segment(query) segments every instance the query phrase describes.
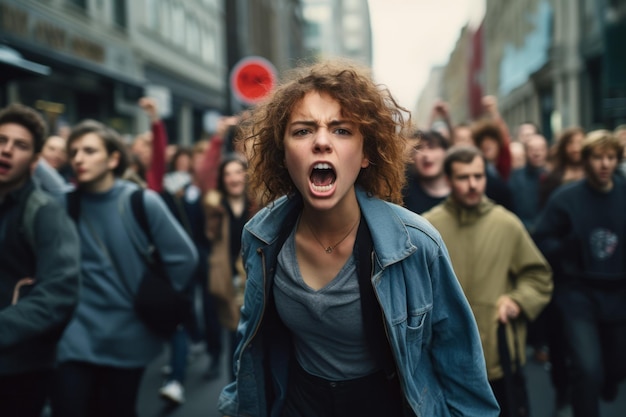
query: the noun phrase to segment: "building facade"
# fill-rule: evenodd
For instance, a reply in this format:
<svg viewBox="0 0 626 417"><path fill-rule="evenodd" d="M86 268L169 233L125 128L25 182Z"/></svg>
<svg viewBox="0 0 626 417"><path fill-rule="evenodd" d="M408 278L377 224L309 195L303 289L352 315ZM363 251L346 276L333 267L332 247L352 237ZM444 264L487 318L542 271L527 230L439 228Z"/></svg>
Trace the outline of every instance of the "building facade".
<svg viewBox="0 0 626 417"><path fill-rule="evenodd" d="M443 83L442 80L445 67L443 66L435 66L430 69L428 78L422 91L421 92L416 105L412 113L412 119L414 124L418 129L425 130L430 130L432 119L431 121L432 110L435 103L443 97L442 90Z"/></svg>
<svg viewBox="0 0 626 417"><path fill-rule="evenodd" d="M0 105L16 101L39 108L46 116L53 132L60 126L73 124L85 118L100 120L125 134L133 135L148 128L148 120L137 105L137 99L146 95L157 98L171 143L189 144L199 139L213 128L208 121L215 120L215 114L231 114L242 110L244 106L235 102L230 90L229 73L239 60L249 56L263 56L280 71L293 66L303 54L302 39L302 8L298 0L0 0L0 46L15 55L3 60L4 49L0 50ZM30 71L28 66L45 70Z"/></svg>
<svg viewBox="0 0 626 417"><path fill-rule="evenodd" d="M626 120L626 59L619 45L626 39L626 0L522 0L510 3L488 0L485 18L485 91L499 96L501 111L511 127L526 121L532 121L538 124L548 139L555 138L561 129L572 126L581 126L586 129L613 128Z"/></svg>
<svg viewBox="0 0 626 417"><path fill-rule="evenodd" d="M626 0L521 0L513 2L486 0L485 16L480 25L473 29L468 26L462 31L443 72L441 90L442 98L449 102L453 123L480 118L482 111L480 100L485 94L498 96L500 111L514 133L516 125L529 121L537 124L549 140L555 139L563 128L579 125L586 129L606 128L611 129L626 122L626 58L621 45L626 37Z"/></svg>
<svg viewBox="0 0 626 417"><path fill-rule="evenodd" d="M472 42L472 30L466 25L462 29L454 48L450 55L448 62L443 71L442 80L442 99L448 103L450 116L453 124L465 122L469 119L469 91L470 61Z"/></svg>
<svg viewBox="0 0 626 417"><path fill-rule="evenodd" d="M316 60L335 57L349 58L367 66L371 67L373 58L371 25L368 0L303 0L303 13L305 24L304 38L305 58L312 60Z"/></svg>

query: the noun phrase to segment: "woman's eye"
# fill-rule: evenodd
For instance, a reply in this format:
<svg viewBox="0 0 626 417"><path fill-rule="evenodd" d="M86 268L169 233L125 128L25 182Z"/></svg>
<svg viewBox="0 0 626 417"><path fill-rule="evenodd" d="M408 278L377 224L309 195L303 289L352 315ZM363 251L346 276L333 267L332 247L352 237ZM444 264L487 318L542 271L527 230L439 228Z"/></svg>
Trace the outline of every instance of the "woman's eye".
<svg viewBox="0 0 626 417"><path fill-rule="evenodd" d="M306 129L300 129L293 132L294 136L303 136L309 133L310 132Z"/></svg>
<svg viewBox="0 0 626 417"><path fill-rule="evenodd" d="M349 135L351 134L350 131L347 130L342 128L337 128L335 132L340 135Z"/></svg>

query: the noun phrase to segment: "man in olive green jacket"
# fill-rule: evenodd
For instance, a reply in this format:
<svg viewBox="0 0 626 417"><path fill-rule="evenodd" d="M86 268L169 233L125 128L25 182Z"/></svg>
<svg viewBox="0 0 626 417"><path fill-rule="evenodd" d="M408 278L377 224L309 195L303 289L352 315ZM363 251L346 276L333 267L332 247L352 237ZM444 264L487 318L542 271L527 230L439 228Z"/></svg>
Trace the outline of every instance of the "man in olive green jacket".
<svg viewBox="0 0 626 417"><path fill-rule="evenodd" d="M513 339L511 326L515 326L521 363L525 363L526 322L535 319L550 300L553 286L550 267L528 234L520 220L512 213L485 197L486 177L484 158L478 149L473 147L455 147L448 152L444 164L444 170L451 187L451 193L447 200L422 215L433 224L441 234L449 251L454 269L474 313L479 329L486 361L488 376L498 400L502 406L504 393L499 393L502 386L503 371L500 365L497 336L498 323L506 323L509 349L514 357Z"/></svg>

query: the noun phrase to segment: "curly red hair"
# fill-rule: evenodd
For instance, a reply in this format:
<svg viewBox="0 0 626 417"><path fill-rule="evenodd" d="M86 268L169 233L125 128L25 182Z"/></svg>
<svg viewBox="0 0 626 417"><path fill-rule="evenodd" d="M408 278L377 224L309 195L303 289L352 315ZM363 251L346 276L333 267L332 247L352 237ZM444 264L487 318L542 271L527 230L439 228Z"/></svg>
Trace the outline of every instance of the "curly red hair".
<svg viewBox="0 0 626 417"><path fill-rule="evenodd" d="M334 60L297 68L289 73L287 79L272 92L269 97L252 110L251 116L242 122L240 136L245 142L250 168L250 186L261 200L263 205L283 195L291 195L298 192L285 166L284 134L291 112L308 92L326 93L340 104L343 115L357 124L364 139L364 153L370 161L369 167L361 171L356 182L371 194L383 199L398 203L402 203L402 188L405 182L405 142L411 118L409 112L398 104L387 88L374 83L368 70L352 62Z"/></svg>

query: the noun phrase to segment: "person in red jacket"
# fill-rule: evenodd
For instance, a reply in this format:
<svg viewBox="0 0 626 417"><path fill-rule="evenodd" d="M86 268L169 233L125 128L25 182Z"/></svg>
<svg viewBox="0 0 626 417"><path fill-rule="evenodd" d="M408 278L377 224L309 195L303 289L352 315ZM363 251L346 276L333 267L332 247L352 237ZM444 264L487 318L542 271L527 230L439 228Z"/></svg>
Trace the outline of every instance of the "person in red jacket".
<svg viewBox="0 0 626 417"><path fill-rule="evenodd" d="M475 144L483 153L489 164L493 166L502 180L507 181L511 172L512 160L510 145L510 134L506 123L502 118L498 110L497 99L493 96L486 96L481 100L486 118L483 120L475 123L472 130L472 134Z"/></svg>
<svg viewBox="0 0 626 417"><path fill-rule="evenodd" d="M160 118L156 101L152 98L148 97L142 97L138 103L139 105L149 117L151 122L151 130L138 135L133 142L131 150L137 156L145 171L145 181L148 188L159 193L163 191L163 181L166 171L166 149L168 140L165 126Z"/></svg>

